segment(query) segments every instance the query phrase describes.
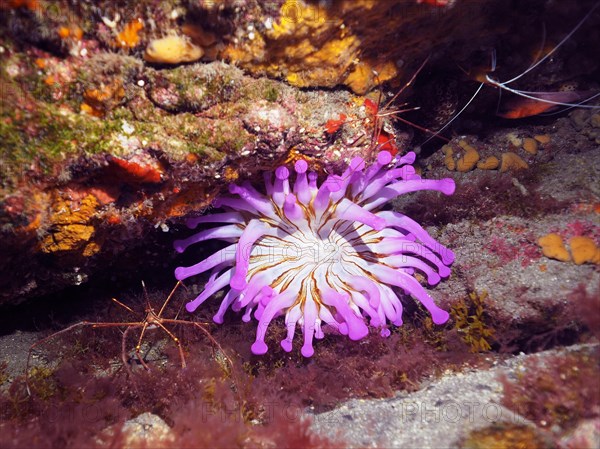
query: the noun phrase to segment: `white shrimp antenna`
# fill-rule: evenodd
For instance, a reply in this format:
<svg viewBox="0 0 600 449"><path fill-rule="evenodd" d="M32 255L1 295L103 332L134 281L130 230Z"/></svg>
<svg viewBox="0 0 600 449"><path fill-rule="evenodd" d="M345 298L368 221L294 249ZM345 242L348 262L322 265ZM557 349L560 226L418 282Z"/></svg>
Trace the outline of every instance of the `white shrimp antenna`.
<svg viewBox="0 0 600 449"><path fill-rule="evenodd" d="M600 106L588 105L584 104L600 96L600 92L591 96L578 103L568 103L555 101L535 96L535 94L548 94L549 92L524 91L512 88L507 85L519 79L536 68L556 52L564 43L568 41L571 37L587 20L600 5L600 1L597 1L594 5L576 25L560 42L541 58L535 62L527 69L511 79L503 82L494 79L488 74L485 75L486 82L481 82L477 89L467 102L447 123L428 138L421 145L425 144L438 135L455 121L467 108L474 100L486 83L499 88L500 96L503 89L522 97L545 103L561 106L566 106L568 109L578 107L592 109L598 109ZM493 48L491 56L491 72L495 71L497 64L496 50ZM544 24L542 43L539 51L543 50L546 39L546 28Z"/></svg>
<svg viewBox="0 0 600 449"><path fill-rule="evenodd" d="M519 79L534 69L546 60L556 52L585 22L600 4L599 0L578 23L557 45L540 59L532 65L527 69L515 77L509 80L500 84L505 85L511 83ZM487 74L486 78L489 82L489 77Z"/></svg>

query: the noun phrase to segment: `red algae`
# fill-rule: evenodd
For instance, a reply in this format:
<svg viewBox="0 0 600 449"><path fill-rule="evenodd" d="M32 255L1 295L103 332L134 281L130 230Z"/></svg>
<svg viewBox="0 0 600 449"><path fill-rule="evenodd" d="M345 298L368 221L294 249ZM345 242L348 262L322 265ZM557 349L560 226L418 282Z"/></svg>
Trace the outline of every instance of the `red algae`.
<svg viewBox="0 0 600 449"><path fill-rule="evenodd" d="M503 379L504 389L503 405L531 420L543 428L550 428L555 425L563 429L571 429L580 419L594 418L600 416L600 384L596 381L600 364L600 355L597 351L588 354L584 352L578 353L558 354L545 360L531 359L525 364L515 380Z"/></svg>

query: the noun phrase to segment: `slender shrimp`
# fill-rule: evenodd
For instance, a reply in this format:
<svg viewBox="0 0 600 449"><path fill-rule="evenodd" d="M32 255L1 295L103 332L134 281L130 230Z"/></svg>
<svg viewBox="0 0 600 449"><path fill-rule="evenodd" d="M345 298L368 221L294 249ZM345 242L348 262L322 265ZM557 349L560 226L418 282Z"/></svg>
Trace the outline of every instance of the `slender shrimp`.
<svg viewBox="0 0 600 449"><path fill-rule="evenodd" d="M600 5L599 0L562 40L542 57L538 59L524 71L510 79L502 82L489 75L496 70L496 52L492 51L489 73L479 74L475 77L480 83L474 93L464 106L443 126L427 139L424 143L428 142L447 128L465 111L474 100L485 85L491 86L499 89L499 95L503 90L521 97L522 101L515 101L507 112L497 114L505 118L521 118L540 114L559 106L570 108L578 107L579 108L600 109L600 106L584 104L600 96L600 92L596 93L590 92L563 92L559 91L553 92L526 91L514 88L509 85L532 71L549 58L565 43L570 39L573 35L588 19Z"/></svg>

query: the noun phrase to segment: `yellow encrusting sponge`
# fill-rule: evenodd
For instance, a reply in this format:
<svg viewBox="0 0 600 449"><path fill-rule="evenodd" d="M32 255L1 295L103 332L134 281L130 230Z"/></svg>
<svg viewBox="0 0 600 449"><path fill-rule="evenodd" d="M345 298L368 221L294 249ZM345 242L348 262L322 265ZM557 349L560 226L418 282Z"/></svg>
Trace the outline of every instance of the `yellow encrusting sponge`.
<svg viewBox="0 0 600 449"><path fill-rule="evenodd" d="M203 49L193 44L188 38L177 35L172 35L159 39L155 39L149 43L144 54L144 59L149 62L168 64L178 64L184 62L192 62L201 58L204 53Z"/></svg>
<svg viewBox="0 0 600 449"><path fill-rule="evenodd" d="M559 234L554 233L550 233L538 239L538 243L541 247L543 255L550 258L565 262L571 260L569 253L565 247L562 239Z"/></svg>

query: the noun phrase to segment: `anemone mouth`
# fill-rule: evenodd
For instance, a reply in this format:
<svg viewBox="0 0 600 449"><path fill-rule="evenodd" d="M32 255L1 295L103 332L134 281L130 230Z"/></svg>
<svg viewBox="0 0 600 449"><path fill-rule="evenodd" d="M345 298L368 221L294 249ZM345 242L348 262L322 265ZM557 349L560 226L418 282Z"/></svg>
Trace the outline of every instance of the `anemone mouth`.
<svg viewBox="0 0 600 449"><path fill-rule="evenodd" d="M357 234L357 229L355 225L343 226L343 222L339 221L324 238L320 237L317 231L305 232L289 226L278 225L276 236L265 236L258 240L251 250L247 275L249 279L261 274L268 275L272 280L270 286L278 293L291 288L298 288L298 297L293 305L301 305L306 299L301 293L310 291L316 304L323 306L318 286L323 282L327 285L343 284L337 272L342 271L351 276L351 270L344 269L345 264L360 269L355 260L361 257L375 258L375 254L365 250L360 255L351 242L362 240L373 230L363 225L359 226L364 234Z"/></svg>
<svg viewBox="0 0 600 449"><path fill-rule="evenodd" d="M305 340L300 352L307 358L314 353L312 341L324 337L323 324L329 325L352 340L359 340L368 334L367 320L372 327L380 327L382 336L390 335L386 324L402 325L402 304L398 296L411 295L428 309L435 323L444 323L449 315L437 306L414 275L420 271L432 286L451 273L448 266L454 258L453 253L438 243L416 222L397 212L380 210L384 205L396 196L418 190L436 190L449 195L455 190L453 180L420 180L411 164L415 156L411 152L394 162L389 152L381 152L373 165L366 167L363 158L352 159L343 175L331 175L318 187L316 174L307 171L308 163L298 160L294 167L296 175L294 185L290 186L290 170L283 166L276 169L273 184L269 175L265 177L266 196L248 184L229 186L231 195L219 198L218 203L227 212L193 219L188 222L191 228L202 222L226 223L176 242L175 248L182 253L189 245L216 238L234 243L191 267L177 267L176 278L182 279L211 270L211 274L203 292L186 306L191 312L214 293L229 286L229 290L214 318L215 322L222 323L225 312L230 308L236 311L244 310L243 321L249 321L253 315L259 322L252 352L263 355L267 350L265 339L268 326L274 318L284 314L287 336L280 344L285 351L291 351L296 328L300 328Z"/></svg>

